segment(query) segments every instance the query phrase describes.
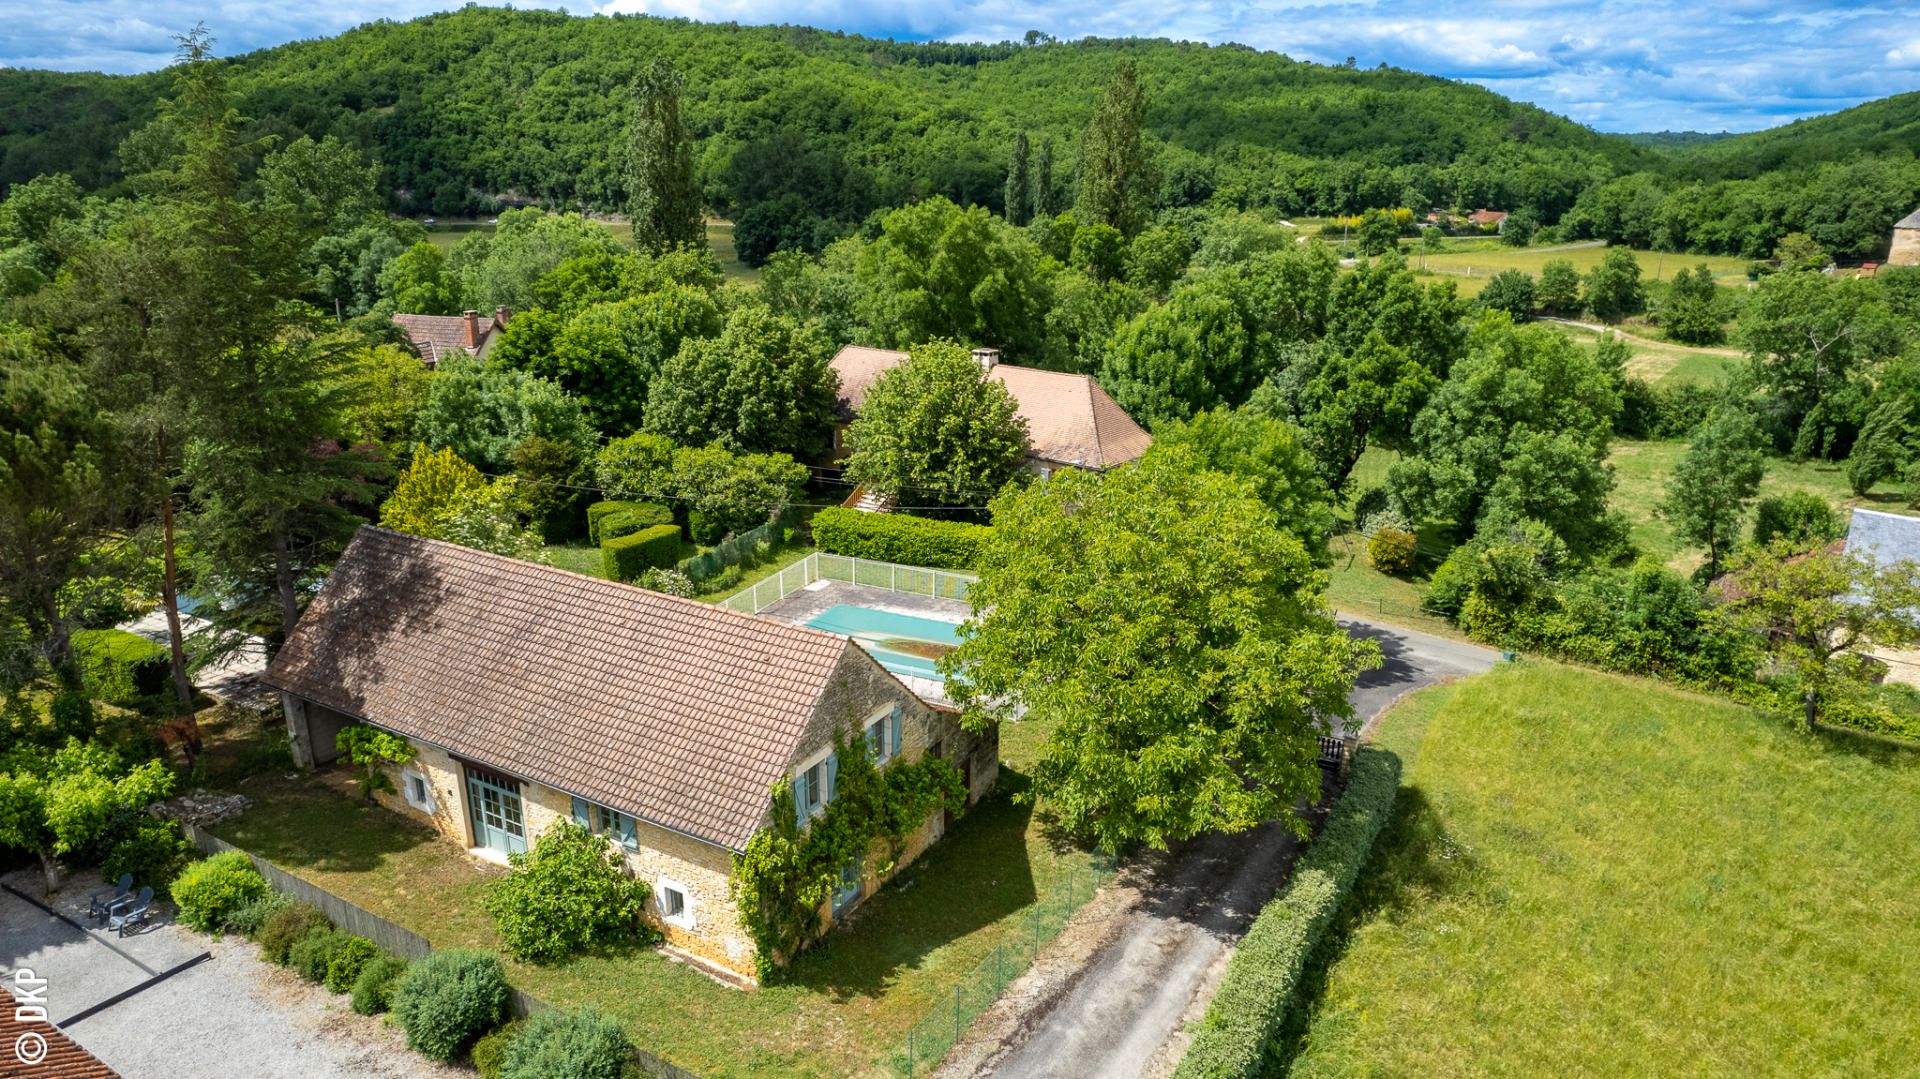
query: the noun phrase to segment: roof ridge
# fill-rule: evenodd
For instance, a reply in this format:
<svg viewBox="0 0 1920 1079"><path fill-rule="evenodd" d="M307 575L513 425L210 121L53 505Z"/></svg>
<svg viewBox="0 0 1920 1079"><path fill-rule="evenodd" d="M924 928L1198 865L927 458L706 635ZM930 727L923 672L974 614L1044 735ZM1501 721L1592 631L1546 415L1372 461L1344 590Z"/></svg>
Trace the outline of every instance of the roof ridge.
<svg viewBox="0 0 1920 1079"><path fill-rule="evenodd" d="M534 562L436 538L421 536L373 524L362 524L360 529L391 535L408 541L445 547L459 553L497 561L530 572L544 571L573 578L590 586L600 586L629 592L653 601L666 601L704 612L717 612L804 636L842 640L847 637L811 627L796 625L759 614L741 611L687 597L681 597L630 583L592 575L545 563Z"/></svg>

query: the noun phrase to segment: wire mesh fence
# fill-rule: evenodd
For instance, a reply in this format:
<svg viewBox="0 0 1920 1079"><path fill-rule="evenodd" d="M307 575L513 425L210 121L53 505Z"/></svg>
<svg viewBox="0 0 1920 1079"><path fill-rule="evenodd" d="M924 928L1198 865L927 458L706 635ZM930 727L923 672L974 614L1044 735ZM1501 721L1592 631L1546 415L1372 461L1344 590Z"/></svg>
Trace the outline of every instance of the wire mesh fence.
<svg viewBox="0 0 1920 1079"><path fill-rule="evenodd" d="M1028 970L1042 949L1053 940L1099 885L1114 876L1118 860L1102 852L1089 867L1075 869L1019 918L1014 935L997 946L922 1019L910 1029L904 1042L895 1049L889 1062L894 1074L909 1077L930 1075L975 1019L995 1002L1010 983Z"/></svg>
<svg viewBox="0 0 1920 1079"><path fill-rule="evenodd" d="M780 542L786 528L791 527L797 516L796 510L789 508L762 525L731 537L709 549L679 562L675 568L695 580L701 580L718 572L728 566L737 564L763 542L771 546Z"/></svg>
<svg viewBox="0 0 1920 1079"><path fill-rule="evenodd" d="M757 613L788 595L820 580L838 581L897 591L965 601L970 585L978 578L968 574L816 552L773 575L723 600L720 605L750 613Z"/></svg>

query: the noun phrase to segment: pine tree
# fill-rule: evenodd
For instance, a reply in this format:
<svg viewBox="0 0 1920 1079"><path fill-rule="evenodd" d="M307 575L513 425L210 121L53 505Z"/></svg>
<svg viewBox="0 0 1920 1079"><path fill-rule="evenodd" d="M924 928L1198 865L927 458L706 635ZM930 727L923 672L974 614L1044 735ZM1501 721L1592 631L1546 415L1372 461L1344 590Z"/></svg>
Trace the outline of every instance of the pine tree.
<svg viewBox="0 0 1920 1079"><path fill-rule="evenodd" d="M1142 134L1147 101L1132 62L1124 61L1117 68L1082 139L1078 177L1079 190L1077 204L1081 224L1106 224L1130 237L1138 233L1146 222L1153 182L1150 159Z"/></svg>
<svg viewBox="0 0 1920 1079"><path fill-rule="evenodd" d="M635 243L643 250L652 251L703 241L704 233L698 189L695 180L691 138L682 115L681 98L685 80L668 61L657 60L647 65L632 84L633 112L628 135L626 182Z"/></svg>
<svg viewBox="0 0 1920 1079"><path fill-rule="evenodd" d="M1058 210L1055 202L1052 170L1053 158L1053 141L1049 138L1041 142L1034 166L1029 191L1031 218L1050 217Z"/></svg>
<svg viewBox="0 0 1920 1079"><path fill-rule="evenodd" d="M1027 213L1030 202L1029 142L1027 134L1023 131L1016 135L1005 184L1004 205L1004 215L1009 222L1016 225L1025 225L1028 219Z"/></svg>

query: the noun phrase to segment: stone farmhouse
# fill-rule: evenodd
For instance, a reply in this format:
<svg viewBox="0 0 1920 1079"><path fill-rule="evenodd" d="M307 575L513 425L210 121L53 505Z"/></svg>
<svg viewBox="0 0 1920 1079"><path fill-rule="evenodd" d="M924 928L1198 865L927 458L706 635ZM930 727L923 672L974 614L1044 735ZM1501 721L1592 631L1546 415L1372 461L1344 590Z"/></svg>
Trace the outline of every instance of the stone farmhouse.
<svg viewBox="0 0 1920 1079"><path fill-rule="evenodd" d="M770 823L773 785L789 778L802 824L833 800L834 738L863 735L882 761L936 754L960 768L973 802L992 788L998 773L998 735L965 732L955 712L923 702L850 638L368 525L359 531L263 678L280 691L295 758L305 768L332 761L339 730L360 721L409 739L418 755L390 776L398 793L381 796L391 809L415 816L478 857L499 861L527 847L559 818L571 818L618 843L632 872L653 887L651 916L672 950L746 980L754 976L754 946L729 895L733 856ZM871 864L848 866L847 884L821 911L821 931L885 883ZM948 822L936 811L910 839L893 873L940 838Z"/></svg>
<svg viewBox="0 0 1920 1079"><path fill-rule="evenodd" d="M1920 209L1897 221L1893 228L1889 252L1886 264L1892 266L1909 266L1920 265Z"/></svg>
<svg viewBox="0 0 1920 1079"><path fill-rule="evenodd" d="M1028 427L1028 467L1045 477L1058 468L1071 467L1102 471L1131 461L1146 453L1152 438L1090 376L1003 364L996 349L972 350L984 376L1004 384ZM863 404L867 392L883 373L908 359L907 352L848 345L842 348L829 363L839 378L839 420L834 435L833 454L836 459L845 457L844 432Z"/></svg>
<svg viewBox="0 0 1920 1079"><path fill-rule="evenodd" d="M483 320L478 311L469 309L459 316L447 316L395 313L390 318L405 331L414 350L429 368L435 368L445 359L464 356L482 359L509 320L509 309L497 306L492 316Z"/></svg>

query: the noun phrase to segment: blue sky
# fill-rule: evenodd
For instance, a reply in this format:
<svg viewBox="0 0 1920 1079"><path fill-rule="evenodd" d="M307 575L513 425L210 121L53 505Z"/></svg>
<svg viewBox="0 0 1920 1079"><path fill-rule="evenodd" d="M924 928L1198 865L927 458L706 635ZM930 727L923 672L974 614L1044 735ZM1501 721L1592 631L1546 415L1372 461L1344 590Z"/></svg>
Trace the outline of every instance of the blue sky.
<svg viewBox="0 0 1920 1079"><path fill-rule="evenodd" d="M1786 4L1731 0L1688 4L1642 0L1506 0L1469 4L1426 4L1384 0L1320 3L1262 0L961 0L935 4L903 4L892 0L589 0L565 4L572 12L620 11L748 23L796 23L904 39L1003 40L1036 28L1060 37L1133 35L1247 44L1307 60L1391 65L1474 82L1604 130L1753 130L1920 87L1920 9L1914 4ZM327 36L373 18L404 19L451 6L446 0L269 0L247 3L212 0L145 0L139 4L72 0L0 0L0 65L128 72L164 66L172 52L171 36L203 20L215 31L220 52L230 54L301 38Z"/></svg>

